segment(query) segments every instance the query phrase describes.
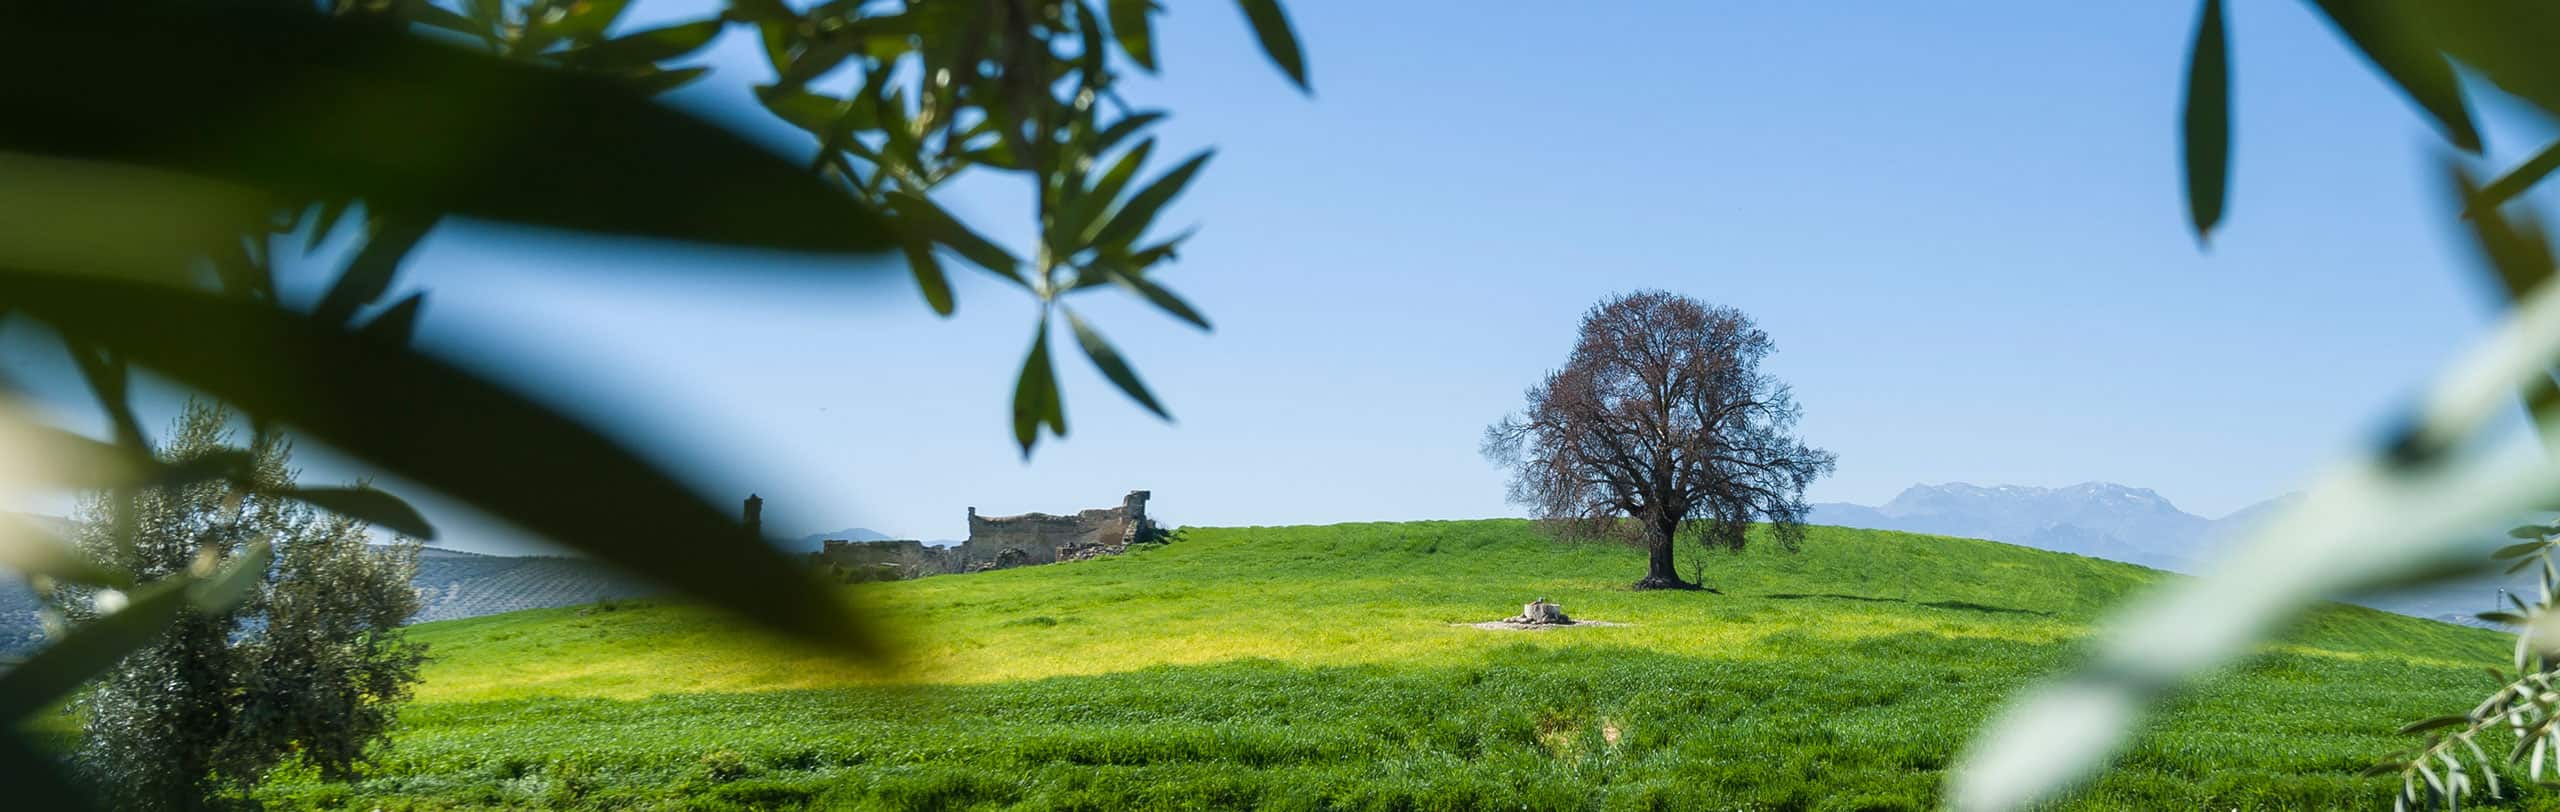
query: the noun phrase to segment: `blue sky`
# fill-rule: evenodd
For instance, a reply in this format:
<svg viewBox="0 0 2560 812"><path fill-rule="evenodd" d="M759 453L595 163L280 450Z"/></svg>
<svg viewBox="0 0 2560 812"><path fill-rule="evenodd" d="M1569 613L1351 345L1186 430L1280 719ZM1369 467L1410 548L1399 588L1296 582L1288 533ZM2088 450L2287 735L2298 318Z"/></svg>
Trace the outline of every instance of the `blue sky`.
<svg viewBox="0 0 2560 812"><path fill-rule="evenodd" d="M1113 293L1078 301L1177 415L1162 423L1116 394L1078 354L1062 356L1071 434L1024 461L1010 441L1008 395L1036 312L1025 296L982 275L960 279L957 317L932 317L900 269L848 274L802 261L670 245L606 246L480 225L441 229L411 261L401 284L432 290L421 340L655 443L708 493L767 497L769 526L788 535L858 525L926 540L964 536L964 507L999 513L1111 505L1128 488L1152 488L1160 517L1185 524L1248 525L1515 515L1478 436L1564 355L1580 312L1612 292L1657 287L1743 308L1778 342L1768 368L1796 388L1805 440L1838 453L1838 474L1811 489L1813 499L1878 503L1916 481L2059 485L2101 479L2154 488L2190 511L2214 516L2285 491L2356 442L2486 324L2496 308L2448 226L2430 131L2300 3L2234 4L2237 149L2231 218L2208 251L2184 229L2175 134L2184 55L2191 3L1824 4L1335 2L1292 3L1317 92L1303 97L1267 65L1231 4L1175 0L1158 27L1166 77L1132 85L1132 100L1172 111L1159 157L1215 145L1219 156L1165 222L1202 227L1166 280L1217 324L1205 335ZM745 36L734 32L703 59L720 69L686 103L736 111L766 69ZM1000 238L1026 238L1018 183L1002 177L953 189L946 202ZM507 530L424 497L463 549L522 550ZM2496 162L2511 163L2546 133L2487 99ZM639 5L667 18L701 6L661 2ZM316 475L349 470L318 454Z"/></svg>

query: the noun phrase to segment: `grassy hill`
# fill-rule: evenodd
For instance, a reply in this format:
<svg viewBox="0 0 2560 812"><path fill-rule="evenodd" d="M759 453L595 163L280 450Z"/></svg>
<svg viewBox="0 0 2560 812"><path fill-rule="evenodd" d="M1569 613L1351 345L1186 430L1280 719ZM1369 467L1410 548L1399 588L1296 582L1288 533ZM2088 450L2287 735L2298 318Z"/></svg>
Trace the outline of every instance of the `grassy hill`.
<svg viewBox="0 0 2560 812"><path fill-rule="evenodd" d="M548 556L494 556L431 548L423 551L413 583L422 593L422 605L415 622L428 622L646 596L660 591L651 585L616 572L599 563L583 558Z"/></svg>
<svg viewBox="0 0 2560 812"><path fill-rule="evenodd" d="M263 794L281 807L421 808L537 806L735 808L805 804L824 807L1539 809L1751 808L1930 809L1952 754L2008 693L2069 661L2102 610L2159 575L2134 566L1986 542L1816 527L1801 551L1709 556L1705 577L1724 594L1630 592L1642 558L1628 548L1554 545L1523 521L1481 521L1189 530L1180 543L1122 558L867 586L857 594L903 641L896 665L874 670L771 641L708 612L660 603L540 610L417 626L438 656L383 767L353 786L287 774ZM2253 664L2187 696L2075 808L2372 808L2397 784L2354 776L2370 759L2400 746L2399 722L2466 708L2505 647L2497 634L2347 606L2325 610ZM1579 617L1630 624L1517 633L1458 625L1500 617L1543 595Z"/></svg>

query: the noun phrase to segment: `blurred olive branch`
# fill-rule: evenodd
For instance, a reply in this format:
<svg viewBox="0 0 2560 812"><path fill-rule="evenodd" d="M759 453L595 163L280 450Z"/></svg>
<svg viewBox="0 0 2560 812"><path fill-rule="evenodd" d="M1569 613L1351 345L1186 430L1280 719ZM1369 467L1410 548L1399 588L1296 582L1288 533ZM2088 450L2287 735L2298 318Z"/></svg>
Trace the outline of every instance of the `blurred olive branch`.
<svg viewBox="0 0 2560 812"><path fill-rule="evenodd" d="M2494 551L2492 560L2515 562L2505 568L2508 574L2539 568L2537 600L2529 603L2510 593L2505 596L2512 609L2480 613L2480 619L2519 630L2509 669L2486 668L2499 687L2468 712L2428 718L2402 726L2399 733L2424 737L2418 746L2386 756L2366 770L2367 775L2397 775L2403 784L2394 806L2456 804L2474 790L2471 768L2476 768L2491 798L2503 796L2499 775L2501 761L2525 765L2527 781L2543 785L2546 762L2560 768L2560 668L2560 652L2551 645L2548 617L2560 603L2560 568L2555 568L2553 555L2560 552L2560 526L2530 525L2516 528L2509 535L2527 540ZM2480 739L2504 733L2515 740L2499 760L2480 747Z"/></svg>
<svg viewBox="0 0 2560 812"><path fill-rule="evenodd" d="M114 435L104 442L46 426L17 384L0 376L0 488L105 492L119 538L136 532L124 506L138 488L220 479L249 488L241 459L159 463L132 407L131 378L143 369L239 408L257 426L281 425L581 551L808 641L862 653L877 645L830 591L663 469L589 425L409 346L428 294L399 290L398 269L439 224L463 217L575 231L853 256L900 251L932 310L954 312L946 254L1015 283L1040 302L1039 327L1015 387L1015 439L1028 456L1044 427L1064 435L1064 406L1046 344L1055 312L1103 376L1152 413L1168 414L1120 352L1060 299L1109 283L1203 330L1208 319L1151 277L1190 233L1148 239L1161 215L1207 163L1205 151L1139 184L1163 112L1134 110L1115 87L1122 63L1158 70L1150 0L1109 0L1107 16L1082 0L916 0L896 5L840 0L797 9L777 0L736 0L717 16L630 31L627 0L206 0L34 1L0 9L0 83L12 105L0 143L0 316L39 321L57 333ZM238 598L244 571L265 571L256 554L139 585L86 559L50 528L0 516L0 563L38 582L130 590L124 608L75 627L0 677L0 722L24 719L151 638L179 611L217 611ZM774 154L719 124L647 100L703 77L707 67L674 65L739 27L759 38L775 77L754 90L769 113L816 138L806 160ZM1008 250L932 202L933 190L972 169L1021 174L1033 185L1039 241L1027 251ZM333 281L308 309L278 300L275 265L287 253L310 254L359 214L362 233ZM395 495L359 489L290 489L272 494L427 540L435 528ZM89 800L11 732L0 732L0 773L22 801L46 808L85 807ZM1272 0L1240 0L1263 51L1296 86L1307 87L1304 59L1285 15ZM850 94L819 89L841 69L856 79Z"/></svg>
<svg viewBox="0 0 2560 812"><path fill-rule="evenodd" d="M2492 559L2519 558L2545 567L2543 600L2490 619L2521 625L2512 672L2491 669L2501 687L2470 712L2414 722L2404 732L2426 736L2420 746L2385 760L2376 771L2404 778L2395 805L2457 803L2475 786L2465 758L2496 796L2501 765L2477 744L2482 733L2504 725L2518 738L2506 761L2526 761L2531 780L2540 781L2543 756L2554 753L2553 634L2545 629L2553 584L2549 527L2531 526L2530 541L2492 553L2470 542L2480 524L2550 509L2560 488L2560 455L2521 465L2503 464L2484 448L2491 415L2520 396L2549 447L2560 450L2560 392L2552 371L2560 359L2560 294L2547 284L2555 264L2542 219L2519 202L2523 195L2560 165L2560 146L2547 148L2483 186L2457 163L2446 172L2478 259L2514 307L2502 326L2448 369L2424 401L2375 448L2328 471L2286 514L2275 518L2201 578L2165 586L2118 617L2088 664L2022 694L1973 741L1947 788L1949 805L1958 810L2017 809L2047 801L2100 771L2150 709L2186 684L2237 658L2328 595L2482 571ZM2418 0L2311 0L2316 11L2459 152L2479 155L2483 149L2455 64L2548 114L2560 108L2560 7L2523 0L2435 3ZM2231 167L2230 58L2221 0L2202 0L2189 53L2182 140L2189 221L2200 242L2224 219Z"/></svg>

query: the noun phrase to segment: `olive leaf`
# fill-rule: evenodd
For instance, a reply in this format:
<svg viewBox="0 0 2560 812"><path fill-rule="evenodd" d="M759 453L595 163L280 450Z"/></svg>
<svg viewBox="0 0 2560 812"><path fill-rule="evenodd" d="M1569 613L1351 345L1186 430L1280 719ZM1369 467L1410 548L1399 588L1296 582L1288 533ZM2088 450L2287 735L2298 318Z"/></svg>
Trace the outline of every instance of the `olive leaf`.
<svg viewBox="0 0 2560 812"><path fill-rule="evenodd" d="M505 60L373 25L275 4L32 3L0 9L0 91L11 98L11 113L0 124L0 149L148 166L248 185L300 200L361 199L383 210L455 214L582 231L822 252L876 252L895 244L871 209L729 129L651 103L619 79ZM152 87L150 105L130 102L136 87Z"/></svg>
<svg viewBox="0 0 2560 812"><path fill-rule="evenodd" d="M2229 168L2230 124L2228 49L2224 27L2224 12L2221 0L2204 0L2191 47L2183 109L2183 153L2190 223L2199 241L2206 240L2224 216Z"/></svg>

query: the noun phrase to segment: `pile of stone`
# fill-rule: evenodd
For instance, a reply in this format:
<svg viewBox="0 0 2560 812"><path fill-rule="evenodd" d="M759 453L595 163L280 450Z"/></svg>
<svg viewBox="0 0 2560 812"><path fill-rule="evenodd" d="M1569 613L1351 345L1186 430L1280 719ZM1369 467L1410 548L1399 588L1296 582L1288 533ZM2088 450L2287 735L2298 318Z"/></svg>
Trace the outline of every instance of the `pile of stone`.
<svg viewBox="0 0 2560 812"><path fill-rule="evenodd" d="M1540 598L1523 606L1521 614L1499 620L1470 624L1476 628L1494 630L1542 630L1563 628L1621 626L1625 624L1602 621L1571 619L1559 604Z"/></svg>
<svg viewBox="0 0 2560 812"><path fill-rule="evenodd" d="M1552 603L1541 597L1529 604L1525 604L1521 615L1503 619L1503 623L1519 625L1568 625L1575 623L1563 611L1560 604Z"/></svg>

